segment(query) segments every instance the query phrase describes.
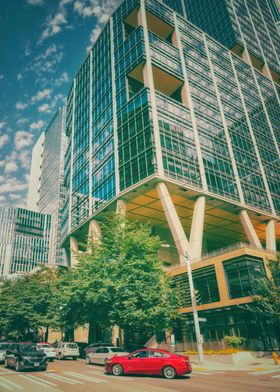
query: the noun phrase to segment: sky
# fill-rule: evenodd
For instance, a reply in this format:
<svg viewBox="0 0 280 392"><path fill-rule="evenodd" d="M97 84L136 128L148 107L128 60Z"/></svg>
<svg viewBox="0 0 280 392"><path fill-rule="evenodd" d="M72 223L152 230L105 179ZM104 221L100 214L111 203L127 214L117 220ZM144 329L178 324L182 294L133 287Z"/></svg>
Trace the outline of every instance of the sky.
<svg viewBox="0 0 280 392"><path fill-rule="evenodd" d="M32 149L41 134L50 122L56 111L64 102L70 89L72 80L109 17L115 8L120 4L120 0L0 0L0 177L0 205L26 207Z"/></svg>

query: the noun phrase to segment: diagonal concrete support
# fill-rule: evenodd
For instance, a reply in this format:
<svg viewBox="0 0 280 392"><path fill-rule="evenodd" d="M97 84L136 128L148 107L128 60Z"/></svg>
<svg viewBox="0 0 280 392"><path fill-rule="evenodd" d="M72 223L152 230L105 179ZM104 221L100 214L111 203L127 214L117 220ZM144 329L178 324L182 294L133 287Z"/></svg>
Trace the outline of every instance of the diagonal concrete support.
<svg viewBox="0 0 280 392"><path fill-rule="evenodd" d="M91 222L90 220L88 235L87 248L87 252L91 253L91 245L92 241L94 243L100 242L99 241L101 234L101 230L98 222L94 220L92 220Z"/></svg>
<svg viewBox="0 0 280 392"><path fill-rule="evenodd" d="M186 255L192 258L191 248L177 213L170 195L165 183L161 182L156 185L156 187L167 221L173 237L174 242L178 251L182 255ZM180 257L180 264L184 265L185 263L184 257Z"/></svg>
<svg viewBox="0 0 280 392"><path fill-rule="evenodd" d="M248 238L250 245L258 248L262 248L262 246L254 228L252 223L246 210L241 210L239 215L240 215L241 222Z"/></svg>
<svg viewBox="0 0 280 392"><path fill-rule="evenodd" d="M275 225L275 221L273 220L269 220L266 226L266 249L276 251L276 242Z"/></svg>
<svg viewBox="0 0 280 392"><path fill-rule="evenodd" d="M71 267L76 267L78 263L77 255L79 251L78 247L78 243L75 237L74 236L70 236L70 259Z"/></svg>
<svg viewBox="0 0 280 392"><path fill-rule="evenodd" d="M118 214L120 214L125 216L126 214L126 201L121 199L119 199L118 201L117 199L116 212Z"/></svg>
<svg viewBox="0 0 280 392"><path fill-rule="evenodd" d="M190 237L190 246L192 254L193 259L196 259L201 258L202 253L203 233L204 222L205 210L205 196L202 196L198 197L195 203L193 215L192 222Z"/></svg>

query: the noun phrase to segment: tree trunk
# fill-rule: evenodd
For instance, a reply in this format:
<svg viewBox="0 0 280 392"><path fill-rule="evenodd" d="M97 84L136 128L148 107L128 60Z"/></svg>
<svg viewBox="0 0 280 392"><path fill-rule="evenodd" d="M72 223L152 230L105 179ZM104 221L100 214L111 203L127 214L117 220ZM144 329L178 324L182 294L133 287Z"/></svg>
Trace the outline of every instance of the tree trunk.
<svg viewBox="0 0 280 392"><path fill-rule="evenodd" d="M44 341L47 342L48 342L49 330L49 326L46 327L46 328Z"/></svg>

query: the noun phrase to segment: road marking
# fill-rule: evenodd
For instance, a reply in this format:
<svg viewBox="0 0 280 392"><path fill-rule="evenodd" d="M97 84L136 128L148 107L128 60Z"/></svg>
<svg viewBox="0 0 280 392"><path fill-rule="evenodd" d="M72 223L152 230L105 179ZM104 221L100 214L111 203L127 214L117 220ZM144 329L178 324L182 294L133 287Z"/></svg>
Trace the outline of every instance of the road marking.
<svg viewBox="0 0 280 392"><path fill-rule="evenodd" d="M28 381L35 383L46 388L47 388L51 387L45 383L44 380L41 380L36 377L35 377L31 375L20 375L19 377L23 378Z"/></svg>
<svg viewBox="0 0 280 392"><path fill-rule="evenodd" d="M274 370L266 370L255 372L251 372L247 374L254 375L260 375L274 373L280 370L272 369Z"/></svg>
<svg viewBox="0 0 280 392"><path fill-rule="evenodd" d="M116 380L125 381L130 380L134 380L134 378L126 376L121 377L117 377L109 374L105 374L97 371L98 372L92 371L86 371L89 373L96 374L94 375L102 376L106 378L110 378Z"/></svg>
<svg viewBox="0 0 280 392"><path fill-rule="evenodd" d="M213 373L204 372L192 371L191 375L192 374L193 374L208 375L206 376L210 375L213 375Z"/></svg>
<svg viewBox="0 0 280 392"><path fill-rule="evenodd" d="M33 379L47 384L53 386L57 387L57 385L49 381L41 379L41 378L34 376L30 374L27 376Z"/></svg>
<svg viewBox="0 0 280 392"><path fill-rule="evenodd" d="M84 375L81 375L81 374L69 371L68 372L64 372L64 373L73 377L74 377L85 380L94 382L99 383L106 383L107 381L100 379L95 378Z"/></svg>
<svg viewBox="0 0 280 392"><path fill-rule="evenodd" d="M3 387L9 390L20 389L20 390L25 389L20 385L15 383L9 380L2 378L0 382L0 386L2 384Z"/></svg>
<svg viewBox="0 0 280 392"><path fill-rule="evenodd" d="M56 374L46 374L44 375L54 379L58 381L62 381L69 384L73 385L78 384L83 384L83 383L77 380L69 379L71 378L66 377Z"/></svg>
<svg viewBox="0 0 280 392"><path fill-rule="evenodd" d="M276 376L272 376L271 378L280 378L280 375L274 375Z"/></svg>

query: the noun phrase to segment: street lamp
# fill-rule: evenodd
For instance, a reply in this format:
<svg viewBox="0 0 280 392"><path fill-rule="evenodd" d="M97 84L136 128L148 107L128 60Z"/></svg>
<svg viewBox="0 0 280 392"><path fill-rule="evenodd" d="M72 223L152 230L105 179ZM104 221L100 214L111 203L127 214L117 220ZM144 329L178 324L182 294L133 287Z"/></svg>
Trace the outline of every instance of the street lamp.
<svg viewBox="0 0 280 392"><path fill-rule="evenodd" d="M203 339L201 334L200 331L199 321L198 316L196 299L196 295L193 282L192 272L190 260L189 256L187 254L183 254L179 249L174 246L167 244L162 244L162 247L169 248L173 247L174 248L184 257L184 260L187 267L188 278L191 298L192 308L196 338L197 344L198 355L198 359L200 363L204 362L203 343Z"/></svg>

